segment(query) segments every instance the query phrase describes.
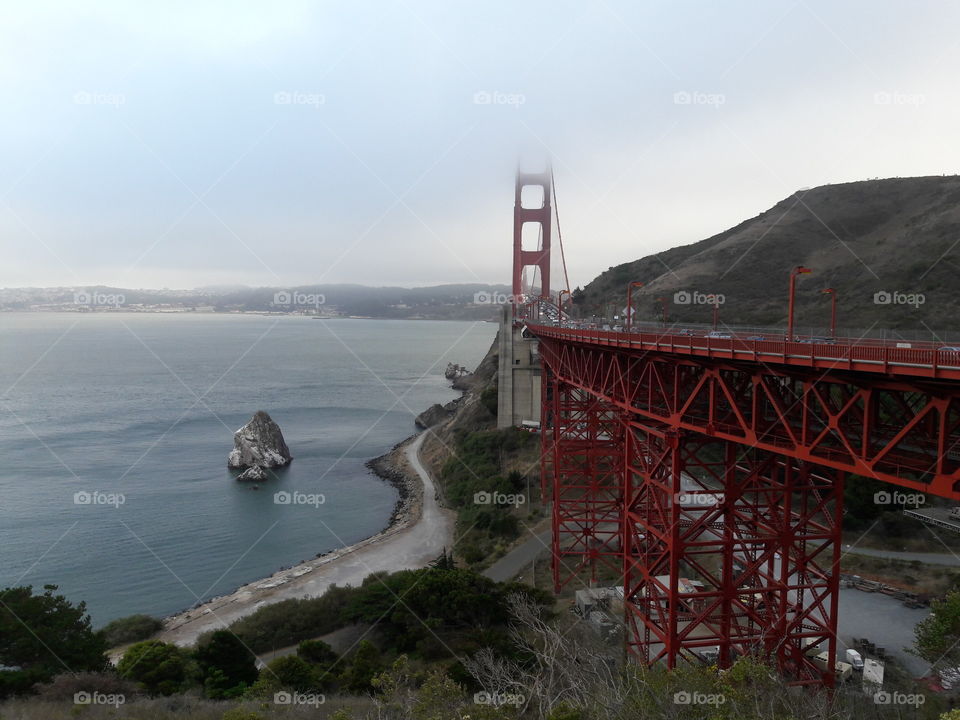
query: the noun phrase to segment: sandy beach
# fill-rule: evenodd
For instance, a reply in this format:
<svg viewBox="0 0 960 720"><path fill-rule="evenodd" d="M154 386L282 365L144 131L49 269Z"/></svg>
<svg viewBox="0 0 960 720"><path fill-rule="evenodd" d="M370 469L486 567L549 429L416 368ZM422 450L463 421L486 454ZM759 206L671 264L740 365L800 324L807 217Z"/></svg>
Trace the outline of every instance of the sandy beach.
<svg viewBox="0 0 960 720"><path fill-rule="evenodd" d="M422 433L397 447L390 456L408 477L406 505L387 529L363 541L278 572L267 578L246 584L230 594L215 598L200 606L167 618L160 639L183 646L192 645L202 633L224 627L265 605L288 599L319 596L332 585L358 585L371 573L382 571L392 572L423 567L451 545L454 525L454 513L439 505L435 483L420 461L419 452L426 434Z"/></svg>

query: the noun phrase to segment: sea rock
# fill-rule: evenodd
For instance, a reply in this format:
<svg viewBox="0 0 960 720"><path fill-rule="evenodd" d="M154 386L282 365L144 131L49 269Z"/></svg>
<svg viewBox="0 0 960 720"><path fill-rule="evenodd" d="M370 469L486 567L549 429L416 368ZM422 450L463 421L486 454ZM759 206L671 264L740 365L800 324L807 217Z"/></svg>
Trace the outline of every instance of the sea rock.
<svg viewBox="0 0 960 720"><path fill-rule="evenodd" d="M257 467L262 468L269 468L285 466L293 459L279 427L265 411L258 411L248 424L237 430L234 436L234 448L228 456L228 467L242 469Z"/></svg>
<svg viewBox="0 0 960 720"><path fill-rule="evenodd" d="M236 479L239 481L246 481L261 482L267 480L268 478L266 471L260 466L252 466L243 471Z"/></svg>

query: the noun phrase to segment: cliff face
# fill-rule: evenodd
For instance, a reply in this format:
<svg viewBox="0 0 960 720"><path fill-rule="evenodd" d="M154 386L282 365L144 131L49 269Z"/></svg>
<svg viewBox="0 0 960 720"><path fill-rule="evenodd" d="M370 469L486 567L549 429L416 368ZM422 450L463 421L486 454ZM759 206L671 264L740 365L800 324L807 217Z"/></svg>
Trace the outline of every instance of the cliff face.
<svg viewBox="0 0 960 720"><path fill-rule="evenodd" d="M797 325L825 326L829 319L829 298L820 291L831 286L838 291L838 326L853 328L885 327L941 330L957 328L954 310L958 300L956 279L960 264L960 176L883 179L823 186L794 193L765 212L711 238L612 267L586 286L579 307L589 309L605 301L623 305L627 283L634 280L646 283L634 296L639 320L660 320L661 297L666 298L670 322L709 322L712 308L706 303L686 302L680 293L723 294L720 321L730 324L783 324L786 314L789 269L802 264L814 271L797 282ZM875 294L923 294L924 303L878 302Z"/></svg>

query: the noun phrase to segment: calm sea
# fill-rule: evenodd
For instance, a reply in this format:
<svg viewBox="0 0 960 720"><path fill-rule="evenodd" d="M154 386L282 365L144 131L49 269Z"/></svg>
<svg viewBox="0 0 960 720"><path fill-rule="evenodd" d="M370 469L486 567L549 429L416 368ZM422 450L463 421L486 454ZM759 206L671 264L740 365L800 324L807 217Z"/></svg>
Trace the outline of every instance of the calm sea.
<svg viewBox="0 0 960 720"><path fill-rule="evenodd" d="M414 432L413 417L429 405L457 397L442 375L448 361L475 367L492 341L497 326L489 323L355 320L316 321L308 318L216 315L0 314L0 586L57 584L73 601L85 600L96 625L135 612L166 615L318 554L367 538L385 525L397 499L395 490L368 472L363 463ZM255 491L235 481L225 465L234 432L261 408L279 422L295 460L279 479ZM324 497L323 504L275 505L276 491Z"/></svg>

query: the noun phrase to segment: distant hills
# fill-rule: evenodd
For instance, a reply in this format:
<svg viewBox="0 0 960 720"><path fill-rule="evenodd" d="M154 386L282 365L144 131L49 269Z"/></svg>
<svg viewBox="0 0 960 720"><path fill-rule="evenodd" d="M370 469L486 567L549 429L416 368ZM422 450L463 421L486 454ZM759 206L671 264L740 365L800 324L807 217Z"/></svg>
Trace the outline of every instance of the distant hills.
<svg viewBox="0 0 960 720"><path fill-rule="evenodd" d="M192 290L158 290L119 288L100 286L0 289L0 311L139 312L240 312L304 314L331 317L358 317L486 320L496 318L497 302L511 290L505 285L453 284L414 288L392 287L372 287L350 284L324 284L289 287L267 287L253 288L238 286L209 287Z"/></svg>
<svg viewBox="0 0 960 720"><path fill-rule="evenodd" d="M635 295L638 320L660 320L661 297L667 298L668 320L684 323L710 322L712 308L704 302L706 294L724 295L720 311L721 324L785 326L789 271L800 264L813 270L798 279L796 323L809 327L828 326L831 299L820 291L832 287L838 292L838 328L891 328L924 331L960 331L960 176L876 180L823 186L794 193L761 214L710 238L610 268L576 294L579 308L589 311L602 303L615 303L620 310L625 303L626 287L631 280L646 283Z"/></svg>

